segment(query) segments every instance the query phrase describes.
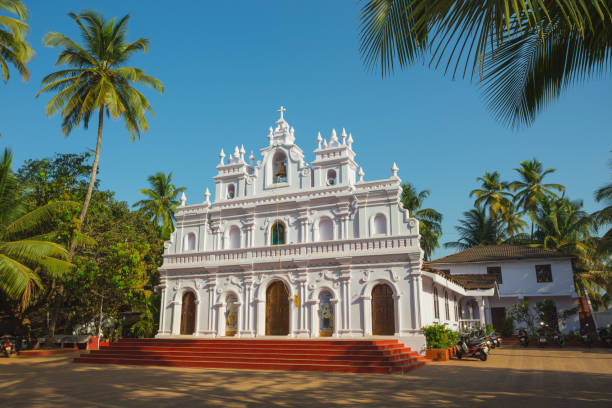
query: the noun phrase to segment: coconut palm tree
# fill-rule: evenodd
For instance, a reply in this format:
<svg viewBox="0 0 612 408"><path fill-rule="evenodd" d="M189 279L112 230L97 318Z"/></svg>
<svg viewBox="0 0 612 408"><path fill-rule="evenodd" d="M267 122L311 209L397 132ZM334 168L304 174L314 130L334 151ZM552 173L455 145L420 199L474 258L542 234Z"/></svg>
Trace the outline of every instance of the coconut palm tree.
<svg viewBox="0 0 612 408"><path fill-rule="evenodd" d="M586 293L594 304L606 306L605 293L612 294L612 275L610 271L610 265L597 249L599 238L590 236L590 231L593 226L593 219L582 208L582 200L571 201L565 198L557 198L544 196L539 198L534 220L537 227L534 246L562 252L575 256L574 267L574 278L576 289L581 296Z"/></svg>
<svg viewBox="0 0 612 408"><path fill-rule="evenodd" d="M605 225L612 226L612 183L609 183L596 190L595 195L595 201L604 203L606 206L602 209L594 213L593 217L597 224L603 226ZM610 228L602 236L599 244L599 248L603 253L612 254L612 228ZM612 170L612 161L610 164Z"/></svg>
<svg viewBox="0 0 612 408"><path fill-rule="evenodd" d="M172 182L172 172L167 174L160 172L147 178L151 187L152 188L142 189L139 192L149 198L137 201L133 206L139 208L149 215L154 223L161 227L162 234L162 238L167 239L174 230L174 214L178 205L180 204L179 198L179 194L185 191L186 187L176 187Z"/></svg>
<svg viewBox="0 0 612 408"><path fill-rule="evenodd" d="M534 224L533 217L540 198L547 195L555 197L556 195L552 190L556 190L562 193L565 193L565 187L560 184L544 184L543 180L545 176L554 172L556 170L551 168L544 170L541 162L534 158L532 161L524 161L520 163L520 167L514 170L519 174L520 179L509 184L509 189L515 193L514 200L518 207L525 211L532 219L531 237L533 240L533 232Z"/></svg>
<svg viewBox="0 0 612 408"><path fill-rule="evenodd" d="M47 75L42 82L42 87L36 96L46 92L57 92L46 105L46 114L51 115L61 112L63 134L67 135L76 127L82 124L87 130L92 114L98 112L98 127L96 148L89 185L79 218L81 225L84 221L91 198L97 172L101 146L104 117L105 113L117 119L122 118L132 141L148 128L146 112L154 113L148 101L132 84L140 84L151 87L163 93L163 84L156 78L146 75L142 69L124 65L135 52L147 52L149 41L143 37L131 43L126 41L128 15L117 21L113 19L108 22L99 12L87 11L80 14L69 13L70 18L77 24L83 41L83 45L58 32L50 32L45 35L44 42L46 46L62 48L55 65L66 65L70 67Z"/></svg>
<svg viewBox="0 0 612 408"><path fill-rule="evenodd" d="M439 239L442 234L441 222L443 218L442 214L431 208L422 208L424 200L428 198L430 193L428 189L418 192L412 184L409 183L402 186L401 202L404 208L408 210L411 215L419 220L419 229L421 237L420 243L423 250L425 260L429 260L434 250L440 246Z"/></svg>
<svg viewBox="0 0 612 408"><path fill-rule="evenodd" d="M478 177L477 180L481 182L482 188L473 190L470 193L470 197L476 196L474 207L479 207L484 204L485 208L489 209L489 216L496 219L499 215L503 215L505 211L510 209L510 200L513 198L511 193L505 191L508 187L508 183L500 180L500 174L496 171L489 173L486 170L483 177Z"/></svg>
<svg viewBox="0 0 612 408"><path fill-rule="evenodd" d="M463 213L464 219L458 221L460 225L455 227L459 234L459 240L445 243L445 247L450 248L454 248L462 250L481 245L496 245L503 242L505 238L501 220L489 217L485 208L480 206Z"/></svg>
<svg viewBox="0 0 612 408"><path fill-rule="evenodd" d="M9 13L17 15L17 18L0 15L0 72L5 83L9 80L10 76L8 63L14 66L24 80L29 80L29 72L25 64L32 58L34 52L25 39L30 27L26 23L28 16L28 11L25 5L19 0L0 0L0 11L5 11Z"/></svg>
<svg viewBox="0 0 612 408"><path fill-rule="evenodd" d="M527 222L523 218L522 214L517 210L516 206L511 200L506 203L507 207L502 211L501 221L502 221L504 230L509 239L522 236L524 231L528 226Z"/></svg>
<svg viewBox="0 0 612 408"><path fill-rule="evenodd" d="M447 73L480 79L485 97L495 116L502 121L513 126L529 125L546 105L558 98L569 85L610 71L612 59L612 26L611 22L612 4L607 0L521 1L516 0L448 1L414 0L363 0L361 12L361 51L364 64L370 69L379 69L383 76L413 64L426 63Z"/></svg>
<svg viewBox="0 0 612 408"><path fill-rule="evenodd" d="M59 277L70 271L74 266L68 261L68 253L63 246L42 239L44 235L55 222L59 214L67 210L74 211L78 209L78 203L70 202L53 202L26 213L20 203L23 196L16 179L11 170L12 154L5 149L0 167L0 290L13 299L21 299L22 304L27 304L33 291L41 287L40 272L55 278Z"/></svg>

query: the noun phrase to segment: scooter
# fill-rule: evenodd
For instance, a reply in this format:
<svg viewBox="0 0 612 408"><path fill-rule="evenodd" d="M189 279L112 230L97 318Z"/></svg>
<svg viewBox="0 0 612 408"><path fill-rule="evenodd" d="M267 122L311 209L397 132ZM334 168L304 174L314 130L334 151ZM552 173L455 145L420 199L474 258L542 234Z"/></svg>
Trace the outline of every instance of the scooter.
<svg viewBox="0 0 612 408"><path fill-rule="evenodd" d="M591 348L592 344L592 339L587 329L586 328L582 328L580 331L581 338L584 345L585 345L589 348Z"/></svg>
<svg viewBox="0 0 612 408"><path fill-rule="evenodd" d="M9 357L9 358L16 354L17 350L16 349L15 339L13 337L9 336L2 336L2 338L0 338L0 344L1 350L5 357Z"/></svg>
<svg viewBox="0 0 612 408"><path fill-rule="evenodd" d="M606 328L601 328L599 331L599 336L601 341L605 346L609 348L612 347L612 336L611 336Z"/></svg>
<svg viewBox="0 0 612 408"><path fill-rule="evenodd" d="M559 346L559 347L563 347L565 342L564 335L558 331L556 329L552 334L552 338L553 342Z"/></svg>
<svg viewBox="0 0 612 408"><path fill-rule="evenodd" d="M543 347L547 345L548 341L548 340L545 334L545 330L546 329L542 328L540 329L539 330L538 343L540 347Z"/></svg>
<svg viewBox="0 0 612 408"><path fill-rule="evenodd" d="M526 331L524 329L520 329L518 334L520 346L527 347L529 343L529 338Z"/></svg>
<svg viewBox="0 0 612 408"><path fill-rule="evenodd" d="M461 359L464 355L467 356L478 357L482 361L486 361L489 353L489 349L485 341L479 338L473 337L469 337L467 334L460 336L456 346L456 354L458 359Z"/></svg>
<svg viewBox="0 0 612 408"><path fill-rule="evenodd" d="M501 347L501 336L500 336L495 332L494 332L489 335L489 337L490 339L493 347Z"/></svg>

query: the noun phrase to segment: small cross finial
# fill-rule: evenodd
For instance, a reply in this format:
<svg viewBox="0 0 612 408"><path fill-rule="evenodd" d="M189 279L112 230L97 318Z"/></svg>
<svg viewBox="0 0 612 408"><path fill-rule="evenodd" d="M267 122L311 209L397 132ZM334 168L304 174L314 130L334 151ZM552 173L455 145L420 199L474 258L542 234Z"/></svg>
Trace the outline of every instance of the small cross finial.
<svg viewBox="0 0 612 408"><path fill-rule="evenodd" d="M283 117L285 110L286 112L286 107L285 109L282 105L278 110L279 113L280 111L280 120L284 120L284 115Z"/></svg>

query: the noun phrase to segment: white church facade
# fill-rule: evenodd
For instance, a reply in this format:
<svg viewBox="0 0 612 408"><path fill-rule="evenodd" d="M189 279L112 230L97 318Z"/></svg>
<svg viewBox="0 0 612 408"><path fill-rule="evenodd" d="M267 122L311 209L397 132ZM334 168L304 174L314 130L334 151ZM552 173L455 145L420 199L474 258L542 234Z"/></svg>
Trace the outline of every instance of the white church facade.
<svg viewBox="0 0 612 408"><path fill-rule="evenodd" d="M494 285L468 289L458 281L423 267L423 256L419 244L419 223L400 204L401 182L394 162L388 179L367 181L356 161L352 135L343 130L338 135L334 129L328 141L316 136L315 160L307 164L302 150L295 143L294 129L285 121L282 107L275 128L269 129L267 146L261 149L261 159L256 161L252 153L245 159L245 149L236 147L228 159L221 149L213 202L207 189L203 203L186 205L185 198L175 215L177 228L165 246L164 261L160 269L161 310L158 337L192 336L205 338L231 336L246 338L283 335L289 338L359 338L375 336L394 336L416 350L423 350L425 343L421 327L437 321L459 327L459 305L468 298L483 307L485 297L494 295ZM484 323L484 309L479 315Z"/></svg>

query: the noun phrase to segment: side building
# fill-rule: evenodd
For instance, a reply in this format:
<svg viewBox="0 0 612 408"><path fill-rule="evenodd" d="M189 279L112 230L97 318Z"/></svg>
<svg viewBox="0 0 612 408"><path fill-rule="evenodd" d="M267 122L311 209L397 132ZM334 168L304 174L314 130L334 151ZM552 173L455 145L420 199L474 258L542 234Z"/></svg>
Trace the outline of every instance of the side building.
<svg viewBox="0 0 612 408"><path fill-rule="evenodd" d="M426 267L448 275L452 278L460 280L465 285L482 285L485 281L494 282L495 294L481 299L464 298L460 305L460 314L464 325L471 325L472 321L481 322L481 312L485 313L485 321L491 324L498 330L502 329L507 311L512 305L526 300L535 315L535 303L549 298L554 300L559 313L578 307L578 299L573 279L572 256L559 252L519 245L490 245L488 246L478 246L431 261ZM560 329L566 332L572 330L577 331L580 327L579 317L577 312L564 321L560 321Z"/></svg>

